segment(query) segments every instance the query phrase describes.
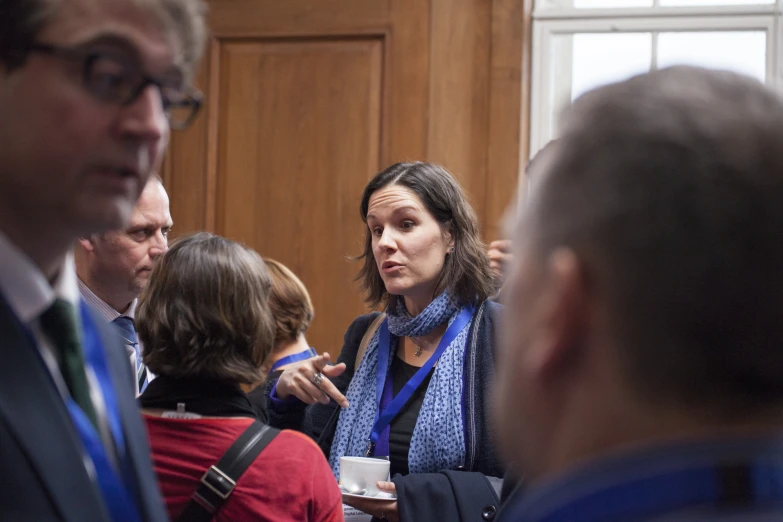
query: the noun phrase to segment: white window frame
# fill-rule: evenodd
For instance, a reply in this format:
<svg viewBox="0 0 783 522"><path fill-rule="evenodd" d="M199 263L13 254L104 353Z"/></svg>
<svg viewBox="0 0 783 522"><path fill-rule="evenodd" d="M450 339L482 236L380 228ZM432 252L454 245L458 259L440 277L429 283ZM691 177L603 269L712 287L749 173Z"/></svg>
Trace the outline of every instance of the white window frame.
<svg viewBox="0 0 783 522"><path fill-rule="evenodd" d="M557 49L557 36L589 32L600 33L757 30L766 32L766 84L781 91L783 76L780 26L781 0L769 5L695 7L658 7L658 0L654 0L656 5L642 8L612 8L588 9L547 5L538 8L533 12L531 109L530 150L531 156L556 135L558 117L565 105L570 102L570 81L561 81L558 93L554 75L570 75L570 63L566 70L557 71L557 67L565 64L570 49ZM537 0L553 2L558 0ZM653 54L656 46L653 41Z"/></svg>

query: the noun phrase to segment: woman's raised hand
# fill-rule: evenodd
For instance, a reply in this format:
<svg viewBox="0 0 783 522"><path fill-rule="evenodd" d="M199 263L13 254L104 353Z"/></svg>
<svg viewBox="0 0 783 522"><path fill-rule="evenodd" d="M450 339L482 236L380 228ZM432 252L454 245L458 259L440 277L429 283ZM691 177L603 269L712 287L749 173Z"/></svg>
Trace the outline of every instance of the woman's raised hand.
<svg viewBox="0 0 783 522"><path fill-rule="evenodd" d="M343 362L333 366L328 365L330 358L329 352L294 364L285 369L277 381L276 394L278 398L285 399L293 395L309 405L318 402L328 405L330 398L335 400L342 408L348 408L348 402L344 395L334 386L330 379L341 375L347 367Z"/></svg>

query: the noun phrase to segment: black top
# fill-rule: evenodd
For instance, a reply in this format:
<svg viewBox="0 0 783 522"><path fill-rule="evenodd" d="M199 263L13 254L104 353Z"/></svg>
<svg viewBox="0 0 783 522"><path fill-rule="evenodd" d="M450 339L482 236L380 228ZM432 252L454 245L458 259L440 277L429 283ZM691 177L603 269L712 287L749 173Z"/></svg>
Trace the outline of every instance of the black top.
<svg viewBox="0 0 783 522"><path fill-rule="evenodd" d="M264 384L258 386L247 394L248 399L255 410L259 420L266 424L269 424L269 416L267 411L266 396L268 393ZM283 370L277 370L267 375L267 382L276 382L278 378L282 375Z"/></svg>
<svg viewBox="0 0 783 522"><path fill-rule="evenodd" d="M400 412L391 422L389 440L390 462L390 473L393 478L397 473L405 475L409 474L408 459L408 454L413 433L424 398L432 376L432 369L425 378L425 379L409 400L403 407ZM393 379L393 391L395 397L404 386L420 368L407 363L398 357L393 357L391 368Z"/></svg>

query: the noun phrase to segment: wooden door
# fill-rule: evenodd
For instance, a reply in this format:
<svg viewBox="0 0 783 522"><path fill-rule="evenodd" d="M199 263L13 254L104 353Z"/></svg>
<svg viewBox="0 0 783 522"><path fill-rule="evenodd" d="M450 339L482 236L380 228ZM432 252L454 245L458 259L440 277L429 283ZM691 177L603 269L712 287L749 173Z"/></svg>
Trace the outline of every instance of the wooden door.
<svg viewBox="0 0 783 522"><path fill-rule="evenodd" d="M177 233L206 229L246 243L263 255L283 262L301 277L312 296L317 315L307 338L320 351L340 352L343 333L354 317L367 311L354 279L359 264L349 259L361 252L364 231L358 211L363 186L377 171L395 161L420 160L440 162L457 175L470 195L491 240L497 235L496 222L514 192L517 171L488 169L505 161L488 157L490 137L514 136L493 122L510 120L505 114L494 118L495 106L507 107L506 102L489 103L498 71L504 82L496 84L509 91L507 62L499 72L490 51L497 45L495 25L514 21L496 17L494 3L489 0L210 0L211 42L197 82L205 93L208 104L189 130L173 135L164 173ZM517 166L518 149L511 151L507 163Z"/></svg>

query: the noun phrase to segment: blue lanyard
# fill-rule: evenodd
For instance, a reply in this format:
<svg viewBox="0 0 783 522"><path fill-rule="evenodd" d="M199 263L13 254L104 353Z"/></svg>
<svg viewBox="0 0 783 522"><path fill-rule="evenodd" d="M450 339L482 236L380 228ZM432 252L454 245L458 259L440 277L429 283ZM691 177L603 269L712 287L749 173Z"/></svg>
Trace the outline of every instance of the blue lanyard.
<svg viewBox="0 0 783 522"><path fill-rule="evenodd" d="M554 509L536 513L535 507L525 502L524 498L500 518L505 521L524 522L603 522L633 520L644 520L669 513L698 506L712 506L738 510L751 508L755 506L783 508L783 469L779 460L759 459L754 462L744 462L729 466L705 465L614 484L605 489L567 503ZM746 480L739 483L725 479L727 469L734 473L739 469Z"/></svg>
<svg viewBox="0 0 783 522"><path fill-rule="evenodd" d="M311 347L307 350L294 354L284 357L275 362L269 371L269 373L273 372L281 367L292 363L311 358L317 356L315 349Z"/></svg>
<svg viewBox="0 0 783 522"><path fill-rule="evenodd" d="M377 418L370 435L366 456L389 456L388 444L390 424L404 406L424 381L429 373L445 350L471 320L475 310L473 307L466 307L459 314L446 331L434 353L404 386L392 400L393 388L393 377L389 371L391 337L388 327L388 319L383 320L379 330L378 363L376 378L376 400L379 405Z"/></svg>
<svg viewBox="0 0 783 522"><path fill-rule="evenodd" d="M95 480L111 518L115 522L140 522L141 518L138 508L134 501L136 484L132 468L127 454L119 409L99 333L85 302L80 300L80 317L82 325L82 341L86 366L92 369L102 391L109 427L114 441L122 476L119 476L111 464L102 441L95 428L81 409L70 396L65 399L65 404L70 416L95 469ZM32 344L37 347L37 341L31 330L20 321ZM53 385L57 387L52 377Z"/></svg>
<svg viewBox="0 0 783 522"><path fill-rule="evenodd" d="M118 476L109 461L106 449L95 429L72 399L68 397L68 408L88 452L96 468L99 484L111 516L114 521L132 522L140 521L141 517L133 499L135 479L127 453L117 399L105 356L104 349L96 326L85 302L80 300L80 314L82 323L83 345L85 360L93 370L102 392L108 423L117 452L122 477Z"/></svg>

